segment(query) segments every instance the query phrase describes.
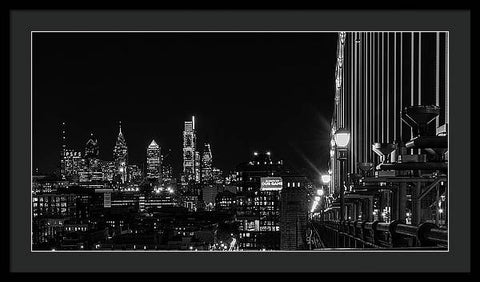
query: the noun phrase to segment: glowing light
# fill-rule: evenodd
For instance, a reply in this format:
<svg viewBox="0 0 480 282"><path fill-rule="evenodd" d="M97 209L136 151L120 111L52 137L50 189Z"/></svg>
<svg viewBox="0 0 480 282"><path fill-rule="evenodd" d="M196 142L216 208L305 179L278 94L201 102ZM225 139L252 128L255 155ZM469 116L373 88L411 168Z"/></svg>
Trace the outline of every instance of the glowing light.
<svg viewBox="0 0 480 282"><path fill-rule="evenodd" d="M265 153L269 156L272 154L269 152Z"/></svg>
<svg viewBox="0 0 480 282"><path fill-rule="evenodd" d="M324 194L324 190L322 189L318 189L317 192L318 197L319 196L323 196Z"/></svg>
<svg viewBox="0 0 480 282"><path fill-rule="evenodd" d="M315 200L316 202L320 201L320 196L315 196Z"/></svg>
<svg viewBox="0 0 480 282"><path fill-rule="evenodd" d="M331 149L333 150L330 150L330 156L333 157L335 153L335 150Z"/></svg>
<svg viewBox="0 0 480 282"><path fill-rule="evenodd" d="M341 148L344 148L348 146L350 139L350 133L345 129L338 129L335 133L334 135L334 139L337 146Z"/></svg>
<svg viewBox="0 0 480 282"><path fill-rule="evenodd" d="M256 152L253 153L255 157L256 156L259 154Z"/></svg>
<svg viewBox="0 0 480 282"><path fill-rule="evenodd" d="M324 184L328 184L331 180L331 176L328 174L324 174L326 175L322 175L321 178L321 179Z"/></svg>
<svg viewBox="0 0 480 282"><path fill-rule="evenodd" d="M444 211L444 210L440 208L438 211L439 213L443 213Z"/></svg>

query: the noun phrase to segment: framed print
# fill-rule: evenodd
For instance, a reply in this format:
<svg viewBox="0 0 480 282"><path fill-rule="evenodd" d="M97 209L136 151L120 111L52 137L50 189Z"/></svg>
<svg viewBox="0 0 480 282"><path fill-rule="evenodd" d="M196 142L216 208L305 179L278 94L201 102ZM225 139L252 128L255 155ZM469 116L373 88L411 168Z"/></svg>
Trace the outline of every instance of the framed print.
<svg viewBox="0 0 480 282"><path fill-rule="evenodd" d="M445 272L468 273L470 269L470 67L470 11L348 10L151 10L11 10L10 15L10 136L10 272L47 272L270 273L298 273Z"/></svg>

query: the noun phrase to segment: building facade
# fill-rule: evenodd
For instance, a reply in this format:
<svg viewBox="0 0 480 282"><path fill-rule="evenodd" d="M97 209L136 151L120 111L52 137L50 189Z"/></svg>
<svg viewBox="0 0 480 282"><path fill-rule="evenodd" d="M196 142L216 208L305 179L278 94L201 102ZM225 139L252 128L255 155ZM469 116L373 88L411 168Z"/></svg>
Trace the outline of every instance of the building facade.
<svg viewBox="0 0 480 282"><path fill-rule="evenodd" d="M146 175L147 179L154 181L159 184L161 184L161 178L162 174L161 165L161 149L159 145L153 139L147 149L147 171Z"/></svg>
<svg viewBox="0 0 480 282"><path fill-rule="evenodd" d="M195 122L195 118L193 115L191 121L185 121L184 125L183 138L183 170L182 181L184 185L185 185L191 182L195 182L197 173L196 172L196 143Z"/></svg>
<svg viewBox="0 0 480 282"><path fill-rule="evenodd" d="M280 214L280 249L285 250L303 250L308 249L308 245L306 241L306 236L308 221L308 203L310 189L308 187L309 183L305 176L289 175L282 176L283 186L281 193Z"/></svg>
<svg viewBox="0 0 480 282"><path fill-rule="evenodd" d="M127 170L128 162L128 149L125 138L122 132L121 123L119 125L119 132L113 152L113 156L115 164L115 180L121 183L127 182L127 178L128 174Z"/></svg>
<svg viewBox="0 0 480 282"><path fill-rule="evenodd" d="M204 183L212 183L213 179L213 174L212 170L213 168L212 166L213 158L210 144L206 143L205 142L201 158L201 182Z"/></svg>
<svg viewBox="0 0 480 282"><path fill-rule="evenodd" d="M280 249L280 192L282 187L281 180L281 176L285 173L285 169L281 160L277 161L272 160L269 152L264 153L254 153L253 157L249 162L240 164L237 168L237 174L235 186L237 187L236 202L236 219L239 224L239 245L240 249L267 250L276 250ZM265 184L266 178L275 178L276 186L268 188Z"/></svg>

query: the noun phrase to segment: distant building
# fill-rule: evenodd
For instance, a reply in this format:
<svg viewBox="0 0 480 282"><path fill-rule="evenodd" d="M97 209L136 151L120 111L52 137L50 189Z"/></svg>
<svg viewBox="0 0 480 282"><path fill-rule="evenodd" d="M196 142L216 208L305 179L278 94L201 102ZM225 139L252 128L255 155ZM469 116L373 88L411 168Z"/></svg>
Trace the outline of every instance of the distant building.
<svg viewBox="0 0 480 282"><path fill-rule="evenodd" d="M103 181L108 181L110 182L114 180L115 172L116 172L115 163L114 161L101 161L100 164L103 175L104 176Z"/></svg>
<svg viewBox="0 0 480 282"><path fill-rule="evenodd" d="M127 166L128 176L129 181L133 183L140 183L143 179L143 174L142 170L139 166L134 164L131 164Z"/></svg>
<svg viewBox="0 0 480 282"><path fill-rule="evenodd" d="M161 154L161 165L162 175L161 177L163 186L164 185L170 185L177 184L174 182L176 182L175 178L173 176L173 170L171 156L171 150L169 149L165 155Z"/></svg>
<svg viewBox="0 0 480 282"><path fill-rule="evenodd" d="M161 149L159 145L154 141L153 139L147 149L147 170L146 175L147 179L148 179L155 182L159 184L161 183L161 177L162 173L161 166Z"/></svg>
<svg viewBox="0 0 480 282"><path fill-rule="evenodd" d="M188 195L181 195L180 198L180 205L185 208L187 208L188 211L192 212L196 212L199 208L200 200L198 195L190 195L186 194Z"/></svg>
<svg viewBox="0 0 480 282"><path fill-rule="evenodd" d="M201 155L199 151L195 151L195 179L195 183L200 183L201 179Z"/></svg>
<svg viewBox="0 0 480 282"><path fill-rule="evenodd" d="M195 118L193 115L191 121L185 121L184 125L183 138L183 168L182 183L185 185L191 182L196 182L196 143L195 122Z"/></svg>
<svg viewBox="0 0 480 282"><path fill-rule="evenodd" d="M201 161L201 173L202 171L201 179L202 183L211 183L213 179L212 170L212 164L213 158L210 144L206 143L205 142L204 147L202 152Z"/></svg>
<svg viewBox="0 0 480 282"><path fill-rule="evenodd" d="M92 132L90 137L86 143L85 148L85 153L84 157L81 162L81 166L78 172L78 181L82 183L91 182L99 182L104 180L104 174L102 170L102 166L101 161L99 158L99 149L98 140L94 137Z"/></svg>
<svg viewBox="0 0 480 282"><path fill-rule="evenodd" d="M74 216L76 206L75 201L76 197L74 193L68 194L64 194L48 193L46 194L38 194L32 196L32 205L33 217L44 216Z"/></svg>
<svg viewBox="0 0 480 282"><path fill-rule="evenodd" d="M224 182L223 171L218 168L214 168L216 167L212 168L212 179L214 183L219 184L223 184Z"/></svg>
<svg viewBox="0 0 480 282"><path fill-rule="evenodd" d="M99 149L98 140L95 138L94 137L92 132L90 138L87 142L85 146L85 158L90 159L98 159L99 157Z"/></svg>
<svg viewBox="0 0 480 282"><path fill-rule="evenodd" d="M282 188L282 180L281 176L285 174L286 170L281 160L276 161L272 160L270 153L254 153L253 157L249 162L243 163L237 166L236 186L238 191L236 197L236 218L240 225L239 230L239 247L242 249L280 249L280 228L279 224L280 216L280 192Z"/></svg>
<svg viewBox="0 0 480 282"><path fill-rule="evenodd" d="M207 184L209 185L204 185L202 189L202 199L206 206L213 205L215 204L216 197L218 193L218 189L216 185L212 184Z"/></svg>
<svg viewBox="0 0 480 282"><path fill-rule="evenodd" d="M128 150L126 142L122 132L121 124L120 122L119 128L119 132L115 146L113 151L113 155L115 164L115 180L116 180L124 184L127 180Z"/></svg>
<svg viewBox="0 0 480 282"><path fill-rule="evenodd" d="M306 234L308 219L308 202L309 192L308 187L309 183L305 176L290 175L282 176L283 186L281 193L280 218L280 248L283 250L301 250L308 249L308 246L306 242Z"/></svg>
<svg viewBox="0 0 480 282"><path fill-rule="evenodd" d="M215 210L221 212L232 212L235 210L236 204L236 195L233 193L229 191L224 191L219 193L218 193L215 199Z"/></svg>
<svg viewBox="0 0 480 282"><path fill-rule="evenodd" d="M62 172L63 172L62 177L69 180L78 181L78 176L79 172L85 165L85 159L82 158L81 152L73 150L74 149L66 149L63 151L62 164L63 165Z"/></svg>

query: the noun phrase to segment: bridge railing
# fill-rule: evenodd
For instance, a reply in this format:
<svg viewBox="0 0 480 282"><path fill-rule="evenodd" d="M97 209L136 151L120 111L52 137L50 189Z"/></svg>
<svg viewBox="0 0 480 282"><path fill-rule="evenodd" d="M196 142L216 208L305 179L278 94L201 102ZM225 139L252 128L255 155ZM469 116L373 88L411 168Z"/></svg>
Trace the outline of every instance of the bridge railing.
<svg viewBox="0 0 480 282"><path fill-rule="evenodd" d="M325 248L396 248L401 249L406 248L429 249L437 249L446 250L448 247L448 230L440 228L434 224L430 223L424 223L418 226L407 225L401 222L395 221L389 223L376 221L371 222L363 221L314 221L312 223L320 236Z"/></svg>

